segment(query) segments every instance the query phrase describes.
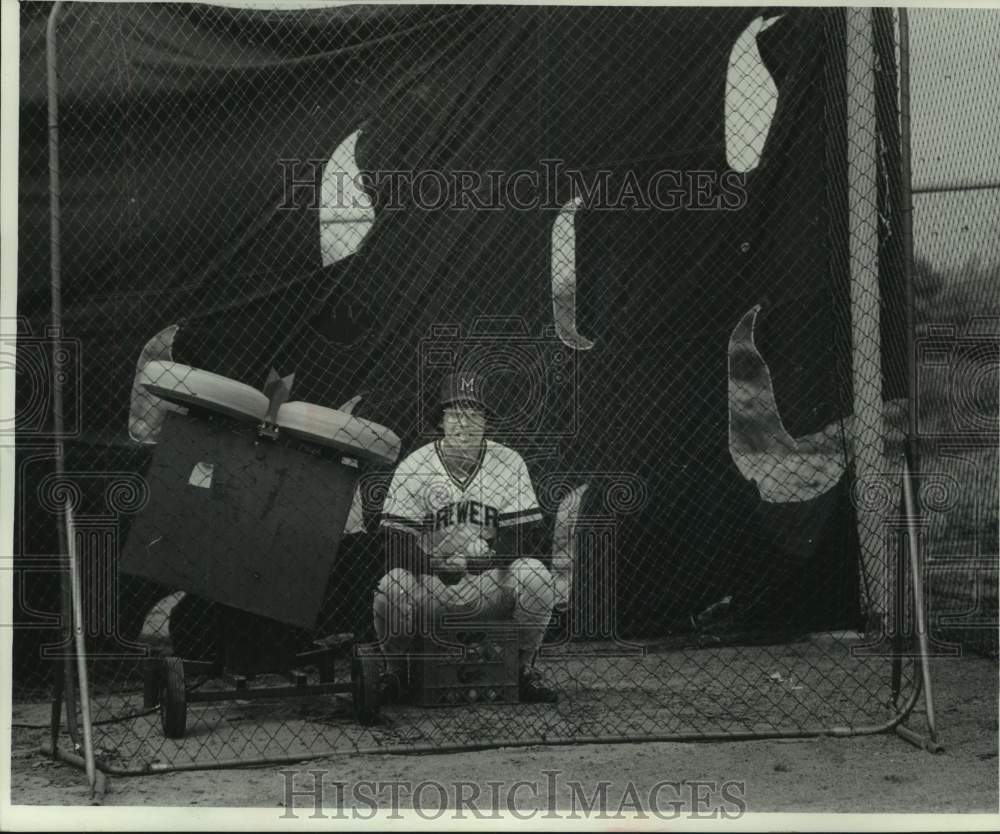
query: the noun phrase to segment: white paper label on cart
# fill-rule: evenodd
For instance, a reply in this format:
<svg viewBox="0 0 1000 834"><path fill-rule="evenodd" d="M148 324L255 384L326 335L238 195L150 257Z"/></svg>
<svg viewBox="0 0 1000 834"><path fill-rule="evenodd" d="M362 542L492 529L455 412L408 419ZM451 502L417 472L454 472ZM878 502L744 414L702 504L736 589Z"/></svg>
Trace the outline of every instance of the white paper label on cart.
<svg viewBox="0 0 1000 834"><path fill-rule="evenodd" d="M188 483L194 486L207 489L211 488L214 469L214 464L206 462L198 462L193 469L189 477Z"/></svg>

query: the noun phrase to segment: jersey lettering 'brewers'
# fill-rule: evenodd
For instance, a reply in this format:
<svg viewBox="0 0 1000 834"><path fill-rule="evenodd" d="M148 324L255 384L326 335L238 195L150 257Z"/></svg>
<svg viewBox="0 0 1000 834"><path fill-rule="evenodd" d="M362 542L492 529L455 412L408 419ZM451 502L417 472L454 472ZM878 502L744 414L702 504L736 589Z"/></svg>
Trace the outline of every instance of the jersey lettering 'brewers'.
<svg viewBox="0 0 1000 834"><path fill-rule="evenodd" d="M440 441L429 443L408 456L396 470L383 509L382 524L420 534L423 552L447 557L450 545L460 550L470 538L479 538L492 543L501 528L541 521L542 517L526 465L518 453L504 445L484 439L478 458L464 480L445 464Z"/></svg>

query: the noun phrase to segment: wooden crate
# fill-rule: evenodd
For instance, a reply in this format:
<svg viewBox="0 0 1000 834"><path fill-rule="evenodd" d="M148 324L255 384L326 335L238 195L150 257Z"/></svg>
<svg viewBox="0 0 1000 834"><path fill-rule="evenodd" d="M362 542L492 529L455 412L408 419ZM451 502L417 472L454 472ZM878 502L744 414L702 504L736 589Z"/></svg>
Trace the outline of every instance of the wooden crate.
<svg viewBox="0 0 1000 834"><path fill-rule="evenodd" d="M426 707L477 704L506 704L518 702L519 644L517 629L510 625L482 625L477 627L441 626L435 629L433 637L425 636L409 656L409 680L414 703Z"/></svg>

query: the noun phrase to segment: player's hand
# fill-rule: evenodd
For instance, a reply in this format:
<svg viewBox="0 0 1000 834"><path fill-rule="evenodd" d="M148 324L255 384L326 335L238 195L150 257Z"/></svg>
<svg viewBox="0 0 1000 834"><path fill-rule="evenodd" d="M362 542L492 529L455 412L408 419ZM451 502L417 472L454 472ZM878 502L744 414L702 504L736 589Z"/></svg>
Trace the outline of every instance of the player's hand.
<svg viewBox="0 0 1000 834"><path fill-rule="evenodd" d="M483 562L491 560L495 557L495 553L487 540L478 537L469 541L466 545L464 555L468 562L475 567L477 562Z"/></svg>
<svg viewBox="0 0 1000 834"><path fill-rule="evenodd" d="M453 554L447 557L436 557L431 559L431 566L432 572L448 585L458 581L466 574L467 566L467 561L464 556L457 554Z"/></svg>

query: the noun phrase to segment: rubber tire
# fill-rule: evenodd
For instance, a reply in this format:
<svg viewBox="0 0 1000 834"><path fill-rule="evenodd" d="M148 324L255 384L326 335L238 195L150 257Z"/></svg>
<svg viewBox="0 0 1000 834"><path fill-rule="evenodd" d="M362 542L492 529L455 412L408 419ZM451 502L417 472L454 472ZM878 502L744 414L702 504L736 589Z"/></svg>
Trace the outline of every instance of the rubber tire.
<svg viewBox="0 0 1000 834"><path fill-rule="evenodd" d="M163 734L166 738L179 739L184 737L186 729L186 720L187 714L185 680L183 660L178 657L164 657L162 677L162 684L159 707Z"/></svg>
<svg viewBox="0 0 1000 834"><path fill-rule="evenodd" d="M143 687L143 709L152 709L159 706L162 686L162 662L147 660L142 669Z"/></svg>
<svg viewBox="0 0 1000 834"><path fill-rule="evenodd" d="M380 712L379 678L382 666L377 646L373 653L369 646L359 646L356 654L352 661L353 706L355 719L363 726L373 726L379 722Z"/></svg>

